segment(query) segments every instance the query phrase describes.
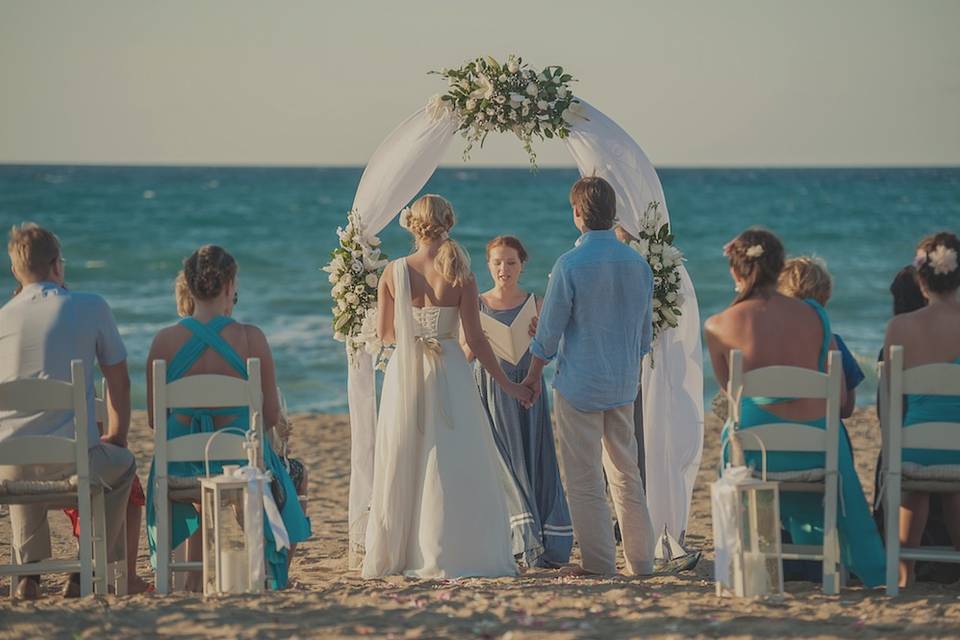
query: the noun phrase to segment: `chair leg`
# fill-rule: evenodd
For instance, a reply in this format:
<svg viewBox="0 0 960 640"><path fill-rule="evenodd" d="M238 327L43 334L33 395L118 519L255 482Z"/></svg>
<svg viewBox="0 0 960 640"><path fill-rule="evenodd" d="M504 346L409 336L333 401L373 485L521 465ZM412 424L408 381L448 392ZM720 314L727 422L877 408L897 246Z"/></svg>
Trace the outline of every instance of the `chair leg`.
<svg viewBox="0 0 960 640"><path fill-rule="evenodd" d="M94 526L93 547L94 575L94 592L100 595L109 595L109 584L108 569L109 563L107 543L108 536L106 528L106 514L104 492L99 487L94 493L92 518Z"/></svg>
<svg viewBox="0 0 960 640"><path fill-rule="evenodd" d="M840 576L838 568L840 562L837 522L838 482L836 474L827 476L824 503L823 568L823 579L822 588L824 593L828 595L838 595L840 588Z"/></svg>
<svg viewBox="0 0 960 640"><path fill-rule="evenodd" d="M899 592L899 560L900 552L899 529L899 514L901 499L901 489L900 474L888 473L886 478L885 487L886 494L884 503L886 555L886 593L890 596L896 596Z"/></svg>
<svg viewBox="0 0 960 640"><path fill-rule="evenodd" d="M160 594L168 594L170 590L171 533L170 528L170 504L167 491L167 480L164 476L157 479L157 489L154 494L156 519L157 541L156 539L157 552L155 582L156 591Z"/></svg>
<svg viewBox="0 0 960 640"><path fill-rule="evenodd" d="M81 596L85 597L93 594L93 559L94 555L93 538L93 520L91 498L91 491L85 491L81 489L78 493L79 543L79 555L81 567L80 574L80 584Z"/></svg>

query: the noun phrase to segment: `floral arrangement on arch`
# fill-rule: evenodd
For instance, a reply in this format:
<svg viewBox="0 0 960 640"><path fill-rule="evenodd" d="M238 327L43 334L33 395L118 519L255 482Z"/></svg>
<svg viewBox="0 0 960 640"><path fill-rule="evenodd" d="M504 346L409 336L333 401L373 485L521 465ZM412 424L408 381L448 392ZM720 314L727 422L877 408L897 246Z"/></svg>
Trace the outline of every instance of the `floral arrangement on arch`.
<svg viewBox="0 0 960 640"><path fill-rule="evenodd" d="M448 93L435 95L428 104L428 111L436 119L452 113L458 120L458 130L468 142L464 152L464 160L468 159L474 145L482 145L489 131L512 132L520 139L532 165L536 167L536 155L533 149L533 138L567 138L570 125L577 117L584 118L580 107L569 86L575 80L559 66L548 66L538 73L519 57L511 54L503 64L492 57L479 57L458 68L446 68L434 72L446 78L449 84Z"/></svg>
<svg viewBox="0 0 960 640"><path fill-rule="evenodd" d="M653 304L653 340L655 341L666 328L677 328L684 298L680 290L681 283L680 267L684 259L682 252L673 245L674 237L670 231L669 223L663 221L659 202L653 201L648 204L641 222L638 239L629 241L628 245L644 256L652 269L654 278Z"/></svg>
<svg viewBox="0 0 960 640"><path fill-rule="evenodd" d="M327 272L331 287L334 338L347 344L348 359L353 365L357 354L363 351L383 359L382 345L376 337L376 319L377 289L380 276L389 261L380 249L380 241L377 236L366 234L360 217L354 210L347 215L348 222L345 228L338 227L339 246L331 252L331 260L322 270Z"/></svg>

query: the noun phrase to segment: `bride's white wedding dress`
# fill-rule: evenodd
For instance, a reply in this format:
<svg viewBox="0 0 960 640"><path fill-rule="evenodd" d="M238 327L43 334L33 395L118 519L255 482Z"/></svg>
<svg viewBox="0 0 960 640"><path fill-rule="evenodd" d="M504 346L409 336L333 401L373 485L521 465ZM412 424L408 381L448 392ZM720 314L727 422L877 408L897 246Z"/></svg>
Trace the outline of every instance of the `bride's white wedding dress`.
<svg viewBox="0 0 960 640"><path fill-rule="evenodd" d="M399 574L423 578L491 577L516 575L517 569L512 553L508 511L501 481L498 455L471 369L458 343L459 312L457 307L412 307L407 262L402 259L394 261L396 349L386 369L377 426L372 502L367 526L362 576L371 577Z"/></svg>

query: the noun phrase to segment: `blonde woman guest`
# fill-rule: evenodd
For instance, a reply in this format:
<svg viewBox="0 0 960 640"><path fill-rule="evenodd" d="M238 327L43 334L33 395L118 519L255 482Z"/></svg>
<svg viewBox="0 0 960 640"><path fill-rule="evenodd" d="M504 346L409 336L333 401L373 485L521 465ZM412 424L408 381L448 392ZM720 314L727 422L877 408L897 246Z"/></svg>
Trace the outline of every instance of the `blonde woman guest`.
<svg viewBox="0 0 960 640"><path fill-rule="evenodd" d="M398 574L431 579L476 576L515 576L517 569L512 552L509 518L497 450L469 363L458 345L460 323L468 345L499 386L512 398L529 404L532 393L506 376L484 335L480 323L477 286L465 251L448 236L456 221L451 204L439 195L425 195L401 214L401 224L414 236L416 251L389 264L380 279L378 297L378 334L385 344L397 344L385 374L378 419L371 507L366 532L362 575L367 578Z"/></svg>
<svg viewBox="0 0 960 640"><path fill-rule="evenodd" d="M832 278L823 260L808 255L787 260L778 280L778 290L783 294L803 300L812 299L825 308L832 295ZM833 337L841 354L843 370L846 384L847 394L841 410L841 418L848 418L853 412L856 402L856 387L864 380L865 376L856 359L839 335L834 332Z"/></svg>
<svg viewBox="0 0 960 640"><path fill-rule="evenodd" d="M904 367L908 368L935 363L960 363L960 300L957 295L960 284L960 240L955 234L944 231L924 238L918 245L914 263L918 285L928 302L927 306L912 312L894 316L887 326L884 349L887 354L891 346L903 345ZM911 395L906 398L903 425L905 429L915 424L931 421L957 423L960 430L960 397L951 396ZM900 514L900 542L905 547L919 546L929 514L930 494L923 492L904 494ZM903 461L924 465L960 465L960 457L956 452L925 449L904 449ZM946 494L941 496L944 520L953 544L960 550L960 494ZM900 561L900 586L907 586L913 579L914 561Z"/></svg>
<svg viewBox="0 0 960 640"><path fill-rule="evenodd" d="M745 371L773 365L791 366L825 371L828 350L836 348L826 311L814 300L802 301L778 292L777 282L784 265L784 246L772 232L749 228L724 247L736 292L734 300L730 307L706 320L704 331L716 379L721 388L728 384L730 350L737 349L743 353ZM842 562L868 586L879 586L885 581L884 552L878 531L873 521L854 467L851 447L844 428L839 444L840 498L838 506L838 524ZM825 430L824 401L783 397L770 398L750 397L741 400L739 428L745 429L766 424L788 422ZM781 522L794 544L822 544L823 509L822 496L808 493L785 492L781 496ZM767 468L776 471L823 468L823 453L774 452L767 455ZM759 469L761 457L748 451L747 462ZM728 441L730 421L723 427L722 442ZM841 391L842 400L846 395L845 386ZM730 448L723 447L725 459Z"/></svg>
<svg viewBox="0 0 960 640"><path fill-rule="evenodd" d="M477 366L475 372L480 394L490 419L495 441L517 490L507 492L515 555L522 555L528 566L557 567L568 563L573 543L573 530L558 466L548 401L544 394L528 409L499 388L483 367ZM486 249L487 265L495 286L479 296L481 312L509 326L533 294L523 290L518 283L529 255L520 240L512 236L498 236L488 243ZM499 363L508 377L515 382L522 382L529 371L531 356L528 350L516 365L500 358ZM468 359L474 359L468 345L464 345ZM539 311L540 301L533 298Z"/></svg>
<svg viewBox="0 0 960 640"><path fill-rule="evenodd" d="M187 288L178 287L178 309L193 312L176 324L162 329L153 340L147 360L147 403L151 425L157 419L167 419L168 438L230 427L247 428L249 419L246 407L219 409L176 409L167 416L152 416L152 367L155 360L167 360L167 382L193 375L213 374L247 378L246 359L259 357L261 364L264 424L272 426L280 422L280 408L277 391L275 367L270 347L264 334L257 326L235 322L231 317L238 300L237 280L238 266L236 260L220 246L206 244L184 261L183 281ZM289 562L295 544L311 537L310 524L296 498L296 489L278 456L268 445L264 450L265 465L284 489L274 495L286 496L278 506L292 544L290 551L276 549L270 528L265 526L266 555L275 588L284 588L287 583ZM202 554L197 510L192 504L174 503L171 507L171 549L188 539L188 556L190 560L199 560ZM152 561L155 565L156 543L156 524L153 495L154 468L151 464L147 501L147 529ZM198 476L204 474L203 462L169 464L168 474L178 476ZM188 589L198 590L200 586L199 575L193 572L188 579ZM221 463L211 463L211 471L220 472Z"/></svg>

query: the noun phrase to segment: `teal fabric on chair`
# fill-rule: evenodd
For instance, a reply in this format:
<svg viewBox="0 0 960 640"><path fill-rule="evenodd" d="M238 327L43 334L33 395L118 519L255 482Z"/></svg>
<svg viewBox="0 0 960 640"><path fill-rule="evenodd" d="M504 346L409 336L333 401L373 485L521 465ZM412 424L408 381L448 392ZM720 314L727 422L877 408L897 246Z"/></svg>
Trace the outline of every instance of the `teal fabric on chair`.
<svg viewBox="0 0 960 640"><path fill-rule="evenodd" d="M212 347L242 378L247 379L246 363L219 333L234 320L225 316L218 316L205 325L190 317L182 319L180 324L190 330L193 335L179 350L169 364L167 372L167 384L183 377L206 350ZM234 417L228 423L219 427L246 430L249 426L249 411L246 407L214 409L175 409L167 418L168 439L196 433L210 433L217 429L214 419L224 416ZM311 536L311 526L296 497L297 492L283 464L268 443L264 443L264 465L283 486L288 497L281 513L292 544L303 541ZM192 503L173 502L171 506L171 548L175 548L200 529L199 513ZM272 576L272 588L284 588L287 583L287 550L278 551L275 546L272 531L265 525L265 557ZM156 515L153 496L155 468L152 460L147 487L147 533L152 565L156 567ZM170 463L167 471L169 476L192 477L205 475L204 462L200 460L193 462ZM247 464L243 461L210 461L211 474L220 473L225 464ZM191 421L186 425L178 416L188 417Z"/></svg>
<svg viewBox="0 0 960 640"><path fill-rule="evenodd" d="M845 427L841 424L842 436L839 443L838 456L839 489L838 524L841 558L845 567L854 573L869 587L880 586L885 583L885 555L882 540L872 517L855 469L851 445ZM823 544L823 496L817 493L783 492L780 497L781 524L790 535L794 544L819 545ZM788 398L742 398L739 429L744 429L774 423L789 423L826 430L825 419L802 421L781 418L761 407L793 400ZM767 455L767 470L773 472L797 471L823 468L825 462L823 453L799 452L772 452ZM813 300L805 300L816 310L823 326L824 338L818 360L818 369L825 372L831 337L829 320L824 309ZM723 427L721 438L724 464L728 457L726 445L732 425L729 421ZM755 468L761 468L760 452L746 451L745 456L747 464Z"/></svg>
<svg viewBox="0 0 960 640"><path fill-rule="evenodd" d="M906 395L905 400L905 407L903 423L903 428L908 428L913 425L929 422L942 422L957 423L957 437L960 437L960 396L928 395ZM905 448L902 452L902 461L925 465L960 465L960 452L930 449L919 449ZM960 365L960 357L952 363Z"/></svg>

